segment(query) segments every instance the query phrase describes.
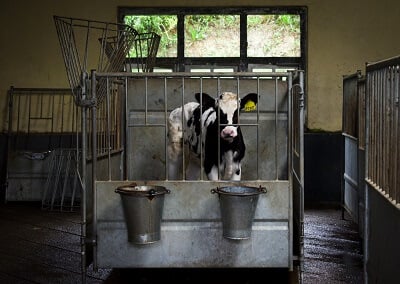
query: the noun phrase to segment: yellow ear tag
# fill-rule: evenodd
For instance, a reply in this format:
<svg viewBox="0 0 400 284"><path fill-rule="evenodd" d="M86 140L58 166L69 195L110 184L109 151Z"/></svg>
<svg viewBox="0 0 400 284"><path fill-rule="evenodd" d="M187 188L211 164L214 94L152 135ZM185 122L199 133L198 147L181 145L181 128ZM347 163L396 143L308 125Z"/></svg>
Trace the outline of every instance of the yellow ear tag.
<svg viewBox="0 0 400 284"><path fill-rule="evenodd" d="M250 100L245 104L244 109L246 112L251 111L257 110L256 109L256 107L255 103L251 100Z"/></svg>

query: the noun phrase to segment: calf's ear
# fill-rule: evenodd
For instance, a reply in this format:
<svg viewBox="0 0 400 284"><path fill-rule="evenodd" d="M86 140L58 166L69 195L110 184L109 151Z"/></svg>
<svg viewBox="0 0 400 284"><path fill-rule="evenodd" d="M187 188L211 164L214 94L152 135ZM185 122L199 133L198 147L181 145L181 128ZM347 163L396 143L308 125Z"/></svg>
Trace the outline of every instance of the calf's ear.
<svg viewBox="0 0 400 284"><path fill-rule="evenodd" d="M200 103L201 101L203 108L215 107L215 99L208 94L206 93L195 93L195 96L196 100ZM201 95L201 99L200 101L200 97Z"/></svg>
<svg viewBox="0 0 400 284"><path fill-rule="evenodd" d="M243 109L246 111L252 111L256 109L256 106L258 102L258 94L254 93L250 93L241 99L240 105L240 109L243 110Z"/></svg>

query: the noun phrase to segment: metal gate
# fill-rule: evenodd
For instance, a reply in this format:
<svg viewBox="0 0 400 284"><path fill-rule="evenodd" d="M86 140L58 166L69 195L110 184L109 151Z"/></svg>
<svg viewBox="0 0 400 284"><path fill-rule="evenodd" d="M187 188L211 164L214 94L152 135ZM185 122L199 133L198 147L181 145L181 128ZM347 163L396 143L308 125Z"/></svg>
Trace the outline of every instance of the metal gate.
<svg viewBox="0 0 400 284"><path fill-rule="evenodd" d="M365 78L359 70L357 73L343 77L343 111L342 126L343 144L342 183L342 202L344 209L348 211L352 218L359 225L361 237L363 235L365 203L365 186L364 188L365 167Z"/></svg>
<svg viewBox="0 0 400 284"><path fill-rule="evenodd" d="M368 185L380 192L392 203L397 206L400 202L400 180L399 176L400 162L399 138L400 134L399 100L400 76L399 74L400 58L396 57L388 60L367 65L366 71L367 73L367 117L367 134L366 138L367 150L366 180Z"/></svg>
<svg viewBox="0 0 400 284"><path fill-rule="evenodd" d="M103 81L108 85L106 99L117 89L119 94L122 118L120 122L124 130L119 134L122 142L122 155L112 155L109 139L113 124L107 118L102 129L98 129L95 106L91 106L89 113L90 121L83 134L83 138L90 136L91 161L85 165L84 173L93 174L88 184L92 192L85 197L87 208L87 250L93 249L94 268L145 267L285 267L292 269L294 261L302 258L303 216L303 157L304 89L302 72L285 73L98 73L92 71L91 76L91 99L96 100L96 82ZM260 96L256 111L241 113L239 119L247 149L242 165L242 178L241 182L197 180L168 180L167 129L167 118L170 111L194 99L194 92L204 92L216 96L223 91L232 91L239 94L256 93ZM140 185L155 185L164 186L172 192L165 200L161 230L161 241L148 245L135 245L128 242L120 196L114 192L117 187L133 183ZM214 188L238 183L242 185L267 188L267 193L260 198L255 215L251 240L231 241L223 238L218 201L209 191ZM102 158L97 154L97 140L106 141Z"/></svg>
<svg viewBox="0 0 400 284"><path fill-rule="evenodd" d="M19 88L11 87L8 93L9 97L9 115L8 136L6 201L41 201L44 194L46 181L49 174L52 154L54 149L76 149L79 145L80 138L77 134L80 128L79 115L78 109L75 105L69 89L41 88Z"/></svg>

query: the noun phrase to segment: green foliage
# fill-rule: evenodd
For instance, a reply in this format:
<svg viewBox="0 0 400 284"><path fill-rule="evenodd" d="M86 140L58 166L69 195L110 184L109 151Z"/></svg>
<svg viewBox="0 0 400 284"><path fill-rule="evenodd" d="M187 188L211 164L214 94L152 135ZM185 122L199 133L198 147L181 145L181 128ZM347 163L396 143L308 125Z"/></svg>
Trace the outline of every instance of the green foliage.
<svg viewBox="0 0 400 284"><path fill-rule="evenodd" d="M136 29L140 33L155 32L161 36L160 44L157 57L172 57L176 56L177 50L177 15L157 15L137 16L133 15L124 17L125 23ZM227 29L238 25L240 21L240 15L185 15L185 45L189 46L195 42L203 40L208 37L219 36L212 31ZM248 24L248 28L255 27L262 24L269 24L274 27L274 37L277 42L282 38L283 34L288 33L300 33L300 15L292 15L284 14L282 15L249 15L247 18ZM133 49L128 56L136 56ZM267 49L272 47L264 47Z"/></svg>
<svg viewBox="0 0 400 284"><path fill-rule="evenodd" d="M223 29L231 27L234 25L239 23L239 16L235 15L186 15L185 18L185 33L186 41L193 42L205 39L209 35L211 27L218 27L219 29Z"/></svg>
<svg viewBox="0 0 400 284"><path fill-rule="evenodd" d="M282 28L287 31L294 32L300 32L300 16L296 15L290 15L284 14L286 15L277 15L275 16L275 20L276 24Z"/></svg>
<svg viewBox="0 0 400 284"><path fill-rule="evenodd" d="M150 16L126 16L124 20L126 24L132 27L140 33L154 32L160 35L161 37L159 49L157 56L161 57L176 56L177 36L177 17L172 15L166 15L154 16L148 15ZM133 49L129 55L131 56L135 56Z"/></svg>

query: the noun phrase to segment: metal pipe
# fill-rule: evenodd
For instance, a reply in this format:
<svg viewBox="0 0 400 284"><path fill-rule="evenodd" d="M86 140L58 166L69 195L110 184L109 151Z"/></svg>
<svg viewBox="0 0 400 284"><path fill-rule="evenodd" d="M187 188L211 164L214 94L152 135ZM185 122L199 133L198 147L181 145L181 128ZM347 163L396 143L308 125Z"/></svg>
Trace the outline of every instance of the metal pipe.
<svg viewBox="0 0 400 284"><path fill-rule="evenodd" d="M106 87L107 87L106 94L106 114L107 118L106 122L107 124L106 128L107 136L107 157L108 175L108 179L111 180L111 136L110 129L111 125L110 116L110 97L112 94L110 93L109 78L107 78Z"/></svg>
<svg viewBox="0 0 400 284"><path fill-rule="evenodd" d="M278 78L276 78L274 79L275 85L274 95L275 101L275 119L274 124L275 130L274 128L275 142L275 179L277 180L279 179L278 166L278 123L278 100L277 96L278 90Z"/></svg>
<svg viewBox="0 0 400 284"><path fill-rule="evenodd" d="M168 105L167 86L167 78L165 78L164 83L164 128L164 133L165 137L164 142L165 156L165 160L167 164L168 158L168 148L167 144L168 130L167 124L168 118ZM165 179L169 178L168 177L168 168L166 165L165 170ZM146 113L147 111L147 77L146 79Z"/></svg>
<svg viewBox="0 0 400 284"><path fill-rule="evenodd" d="M91 120L92 124L92 182L91 186L92 196L93 228L92 232L93 250L93 266L96 271L98 269L97 264L97 202L96 183L97 161L97 141L96 108L96 104L94 104L90 107L92 114ZM91 98L94 103L96 100L96 71L92 69L91 74Z"/></svg>
<svg viewBox="0 0 400 284"><path fill-rule="evenodd" d="M257 167L256 169L257 174L256 176L258 181L260 178L260 167L259 163L260 163L259 155L261 154L260 152L260 148L259 144L260 140L259 136L260 128L259 130L260 118L260 111L262 104L261 106L260 85L260 77L257 77L257 93L258 99L257 106L256 111L257 109L256 120L256 142L257 147L256 152L257 153L256 162Z"/></svg>
<svg viewBox="0 0 400 284"><path fill-rule="evenodd" d="M82 175L79 175L81 181L82 189L81 212L81 254L82 282L86 284L86 245L87 231L86 233L87 227L86 228L87 221L87 201L88 203L86 187L87 189L87 165L86 161L87 157L87 129L86 125L87 119L87 112L88 112L87 108L81 107L81 140L82 146L81 167Z"/></svg>

